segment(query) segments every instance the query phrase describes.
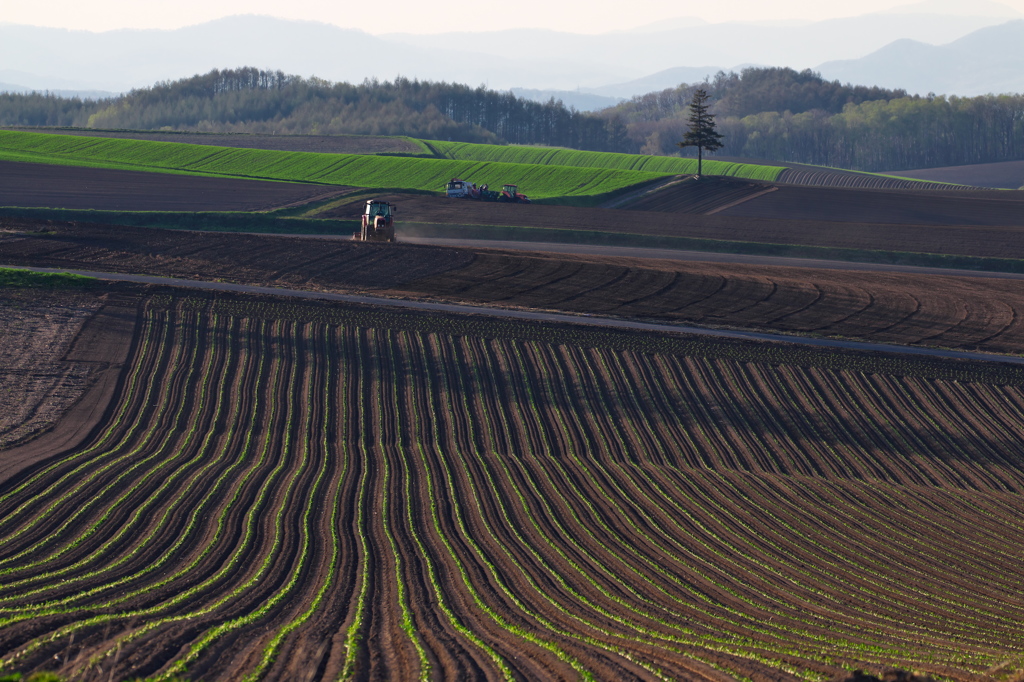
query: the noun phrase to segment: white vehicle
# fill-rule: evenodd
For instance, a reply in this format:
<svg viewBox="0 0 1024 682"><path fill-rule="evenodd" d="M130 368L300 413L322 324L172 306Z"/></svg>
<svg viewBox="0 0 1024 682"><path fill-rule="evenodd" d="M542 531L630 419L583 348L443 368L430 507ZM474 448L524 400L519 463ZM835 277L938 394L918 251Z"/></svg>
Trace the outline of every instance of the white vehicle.
<svg viewBox="0 0 1024 682"><path fill-rule="evenodd" d="M446 196L450 198L479 198L480 192L479 188L474 183L461 180L457 178L453 178L447 185L446 190Z"/></svg>

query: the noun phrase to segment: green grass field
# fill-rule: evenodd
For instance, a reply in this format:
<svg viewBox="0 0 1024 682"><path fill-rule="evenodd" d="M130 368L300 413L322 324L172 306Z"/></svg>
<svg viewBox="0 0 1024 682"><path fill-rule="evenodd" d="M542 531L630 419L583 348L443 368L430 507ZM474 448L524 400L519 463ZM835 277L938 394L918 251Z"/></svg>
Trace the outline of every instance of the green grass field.
<svg viewBox="0 0 1024 682"><path fill-rule="evenodd" d="M257 150L166 142L0 131L0 160L200 175L395 189L441 191L451 177L470 177L476 182L499 186L504 183L516 183L533 198L590 197L604 195L647 183L673 173L607 168L574 167L479 160L434 159L405 157Z"/></svg>
<svg viewBox="0 0 1024 682"><path fill-rule="evenodd" d="M626 170L672 175L696 174L698 166L697 159L603 152L582 151L560 148L517 146L504 146L438 141L423 141L435 150L439 157L457 160L467 160ZM706 175L726 176L773 182L785 167L704 160L702 169Z"/></svg>

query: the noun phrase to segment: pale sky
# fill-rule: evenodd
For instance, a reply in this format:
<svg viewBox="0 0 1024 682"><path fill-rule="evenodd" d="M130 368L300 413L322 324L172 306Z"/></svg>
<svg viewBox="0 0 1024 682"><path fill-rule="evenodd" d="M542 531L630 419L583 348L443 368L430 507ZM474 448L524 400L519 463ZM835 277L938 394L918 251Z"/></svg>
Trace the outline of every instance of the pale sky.
<svg viewBox="0 0 1024 682"><path fill-rule="evenodd" d="M152 0L0 0L0 23L24 24L95 31L123 28L177 28L236 14L261 14L290 19L314 20L377 34L397 32L436 33L451 31L481 31L523 27L542 28L579 33L598 33L634 27L676 17L696 16L712 22L733 21L814 20L859 15L909 4L916 0L858 0L849 3L832 0L718 0L714 2L683 0L518 0L503 2L404 0L288 0L174 0L159 2ZM1001 0L1002 4L1024 13L1024 0ZM968 0L935 0L970 7L979 3Z"/></svg>

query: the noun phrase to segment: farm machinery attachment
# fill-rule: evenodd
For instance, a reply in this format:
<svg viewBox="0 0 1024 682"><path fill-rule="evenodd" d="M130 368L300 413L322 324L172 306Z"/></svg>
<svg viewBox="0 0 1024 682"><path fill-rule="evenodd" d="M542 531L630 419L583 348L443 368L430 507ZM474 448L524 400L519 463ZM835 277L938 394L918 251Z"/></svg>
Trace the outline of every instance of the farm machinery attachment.
<svg viewBox="0 0 1024 682"><path fill-rule="evenodd" d="M361 230L353 234L353 239L359 241L386 242L395 242L395 236L394 219L395 207L390 203L378 200L367 200L362 218Z"/></svg>

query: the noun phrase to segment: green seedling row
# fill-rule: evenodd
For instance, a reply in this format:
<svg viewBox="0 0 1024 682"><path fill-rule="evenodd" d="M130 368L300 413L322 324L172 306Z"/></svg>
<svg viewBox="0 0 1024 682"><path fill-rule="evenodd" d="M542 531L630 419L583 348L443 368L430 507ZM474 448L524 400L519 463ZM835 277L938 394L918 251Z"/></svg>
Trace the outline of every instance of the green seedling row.
<svg viewBox="0 0 1024 682"><path fill-rule="evenodd" d="M1020 385L988 383L985 372L921 372L875 355L834 368L785 345L749 347L739 356L718 350L725 342L600 333L572 325L508 326L502 321L214 294L153 296L143 314L122 396L93 443L27 473L0 491L0 636L9 637L0 670L30 672L72 655L61 673L95 680L146 661L153 648L174 640L145 670L150 680L211 677L234 651L240 680L278 679L317 655L333 679L363 679L377 674L382 625L405 662L391 673L427 679L461 664L487 678L520 679L542 672L585 679L622 676L828 679L843 668L888 666L975 675L1021 651L1020 500L1024 476L1006 445L1020 442L1024 395Z"/></svg>

